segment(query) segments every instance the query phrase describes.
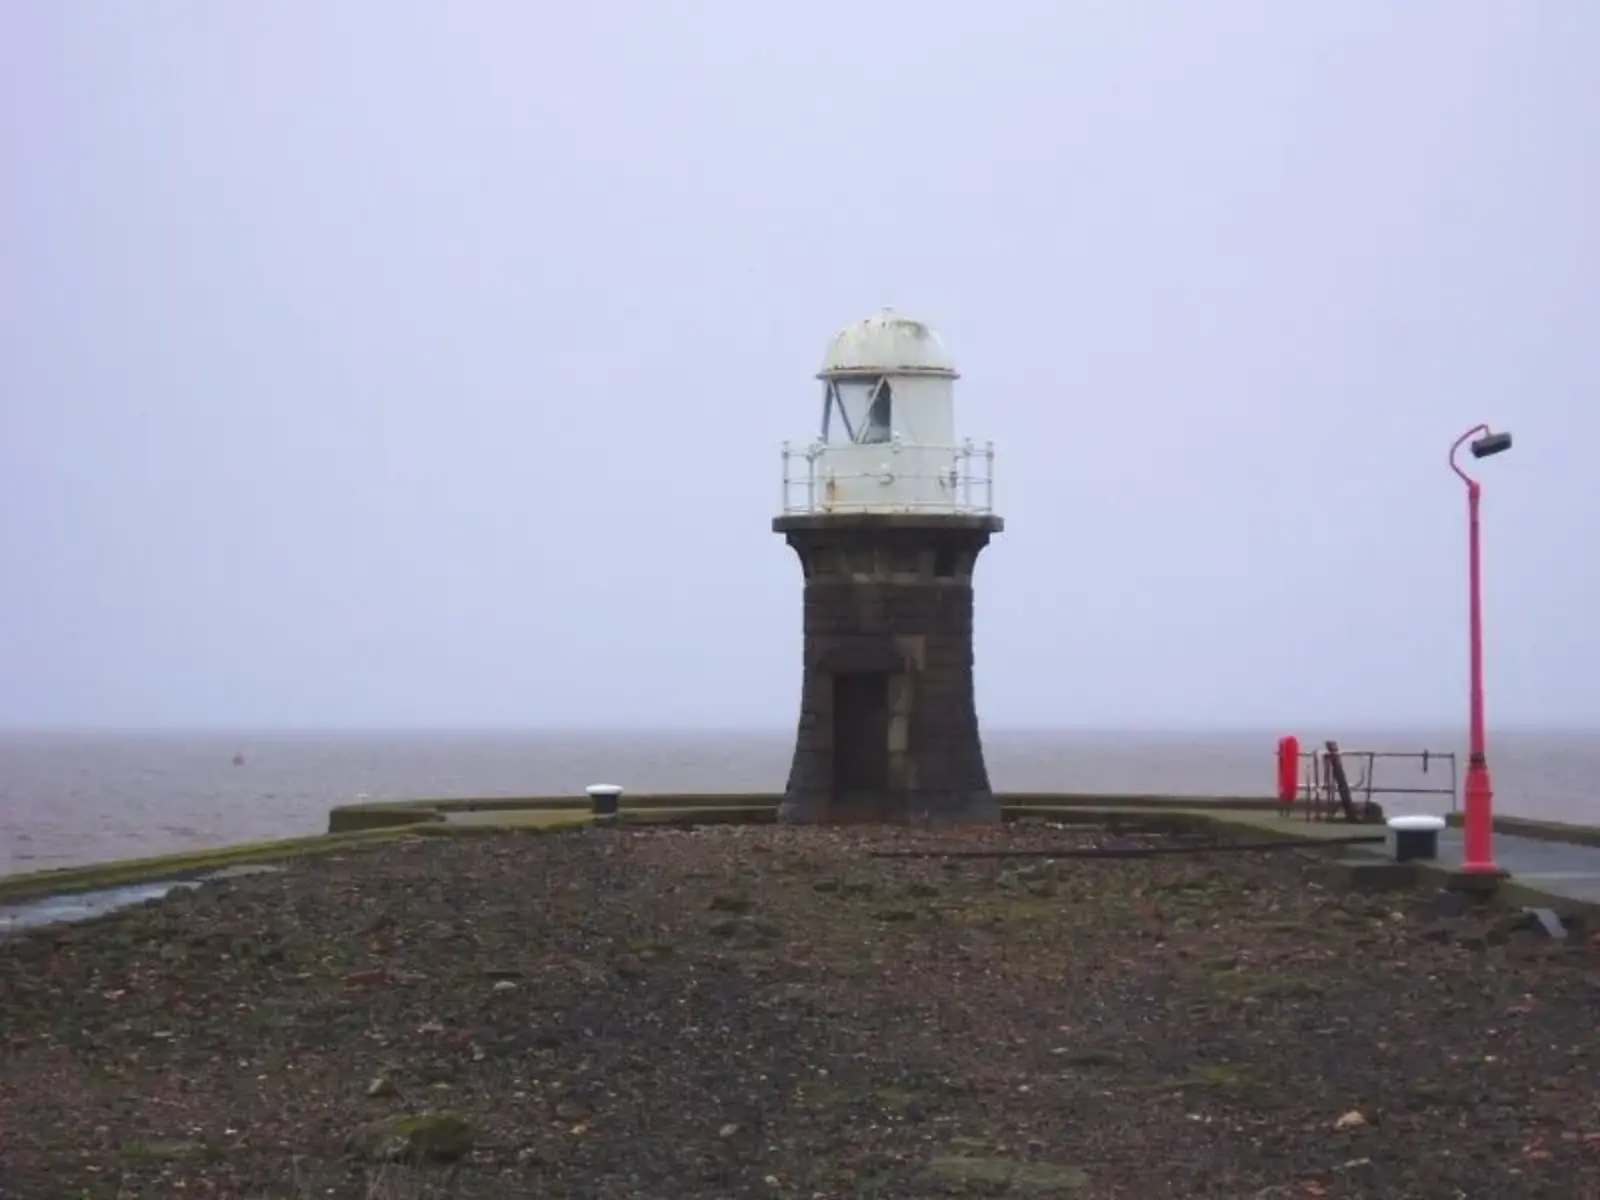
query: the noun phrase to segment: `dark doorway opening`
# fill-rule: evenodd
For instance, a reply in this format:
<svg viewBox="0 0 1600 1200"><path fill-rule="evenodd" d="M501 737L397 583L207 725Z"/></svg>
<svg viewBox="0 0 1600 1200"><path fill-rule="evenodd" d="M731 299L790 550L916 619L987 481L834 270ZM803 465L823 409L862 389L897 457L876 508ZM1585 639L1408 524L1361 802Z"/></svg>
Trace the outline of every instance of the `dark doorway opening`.
<svg viewBox="0 0 1600 1200"><path fill-rule="evenodd" d="M849 805L870 804L881 799L889 784L889 676L887 672L858 672L833 675L833 783L835 798Z"/></svg>

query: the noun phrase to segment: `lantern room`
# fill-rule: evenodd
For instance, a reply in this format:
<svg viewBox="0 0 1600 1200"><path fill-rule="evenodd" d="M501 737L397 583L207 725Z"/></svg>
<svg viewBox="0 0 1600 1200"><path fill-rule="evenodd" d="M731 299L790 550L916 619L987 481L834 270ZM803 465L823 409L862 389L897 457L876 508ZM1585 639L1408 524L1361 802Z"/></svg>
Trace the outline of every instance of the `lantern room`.
<svg viewBox="0 0 1600 1200"><path fill-rule="evenodd" d="M992 505L992 448L957 438L954 417L954 384L959 375L941 339L928 325L887 308L838 332L829 343L818 378L822 384L820 425L815 440L801 450L785 445L784 512L912 512L941 513L988 512Z"/></svg>

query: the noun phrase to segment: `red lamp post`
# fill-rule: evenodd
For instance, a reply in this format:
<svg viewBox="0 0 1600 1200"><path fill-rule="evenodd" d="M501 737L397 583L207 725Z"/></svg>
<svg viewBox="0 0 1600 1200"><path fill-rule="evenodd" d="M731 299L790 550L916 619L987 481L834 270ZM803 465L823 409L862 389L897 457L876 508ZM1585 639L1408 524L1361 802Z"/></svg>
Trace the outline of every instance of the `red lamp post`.
<svg viewBox="0 0 1600 1200"><path fill-rule="evenodd" d="M1468 504L1470 687L1470 709L1469 760L1465 783L1464 846L1462 873L1491 876L1504 874L1492 859L1492 783L1486 755L1483 674L1480 548L1480 484L1457 465L1456 456L1461 446L1470 441L1469 451L1479 460L1512 448L1510 433L1492 433L1487 425L1477 425L1464 433L1452 444L1448 463L1466 485Z"/></svg>

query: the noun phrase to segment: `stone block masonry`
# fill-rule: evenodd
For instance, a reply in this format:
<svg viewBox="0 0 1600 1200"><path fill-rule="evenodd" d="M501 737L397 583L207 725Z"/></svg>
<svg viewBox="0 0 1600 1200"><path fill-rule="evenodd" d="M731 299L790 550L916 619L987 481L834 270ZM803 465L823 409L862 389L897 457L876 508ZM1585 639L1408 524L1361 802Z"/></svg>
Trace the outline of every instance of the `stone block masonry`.
<svg viewBox="0 0 1600 1200"><path fill-rule="evenodd" d="M811 514L778 517L773 526L796 552L804 574L802 693L795 751L779 818L799 822L991 822L999 819L984 760L973 686L973 572L979 554L1004 523L989 515Z"/></svg>

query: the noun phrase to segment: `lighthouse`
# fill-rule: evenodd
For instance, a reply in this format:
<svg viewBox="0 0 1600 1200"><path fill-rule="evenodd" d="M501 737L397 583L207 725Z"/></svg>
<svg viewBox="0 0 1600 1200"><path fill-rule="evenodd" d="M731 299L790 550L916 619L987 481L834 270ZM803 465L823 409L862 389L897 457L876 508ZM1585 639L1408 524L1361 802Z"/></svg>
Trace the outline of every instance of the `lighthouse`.
<svg viewBox="0 0 1600 1200"><path fill-rule="evenodd" d="M790 822L991 822L999 818L984 760L973 683L973 575L978 555L1004 524L993 512L992 447L957 438L954 409L955 365L938 335L925 324L889 309L842 329L827 347L821 370L821 418L817 438L802 448L784 444L784 504L772 527L796 551L803 574L803 671L798 732L780 817Z"/></svg>

